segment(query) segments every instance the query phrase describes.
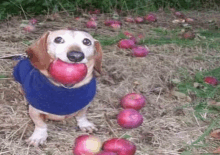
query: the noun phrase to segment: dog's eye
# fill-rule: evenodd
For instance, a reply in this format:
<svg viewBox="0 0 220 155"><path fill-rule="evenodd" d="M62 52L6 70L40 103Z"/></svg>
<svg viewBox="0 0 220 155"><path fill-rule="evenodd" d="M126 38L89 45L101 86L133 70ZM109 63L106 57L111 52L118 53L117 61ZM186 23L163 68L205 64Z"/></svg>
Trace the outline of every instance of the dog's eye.
<svg viewBox="0 0 220 155"><path fill-rule="evenodd" d="M89 46L91 45L91 41L90 40L86 38L86 39L83 40L83 44Z"/></svg>
<svg viewBox="0 0 220 155"><path fill-rule="evenodd" d="M54 40L55 43L64 43L64 39L61 37L56 37Z"/></svg>

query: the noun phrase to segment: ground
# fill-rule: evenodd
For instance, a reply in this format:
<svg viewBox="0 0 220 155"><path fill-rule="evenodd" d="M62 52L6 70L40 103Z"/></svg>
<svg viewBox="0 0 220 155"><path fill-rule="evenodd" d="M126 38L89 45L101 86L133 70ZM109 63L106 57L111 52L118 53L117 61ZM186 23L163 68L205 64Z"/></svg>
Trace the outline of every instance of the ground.
<svg viewBox="0 0 220 155"><path fill-rule="evenodd" d="M103 141L115 137L124 137L133 142L137 147L136 155L175 155L183 153L196 155L204 153L211 153L215 148L219 146L219 142L210 137L208 132L213 128L213 121L206 120L207 117L213 118L216 126L216 114L201 113L202 120L196 113L195 105L202 101L206 101L206 99L200 99L196 95L186 96L177 95L173 92L178 92L178 88L174 81L178 81L183 82L186 78L193 79L197 72L202 71L207 71L219 67L219 52L220 46L217 42L220 37L216 27L220 27L220 16L219 12L211 11L202 12L194 11L185 12L186 15L196 20L191 25L196 35L195 40L183 40L180 33L184 27L180 24L173 24L172 21L176 18L169 12L160 11L155 13L159 19L155 23L139 24L123 23L121 31L115 31L104 25L104 20L112 16L109 14L101 14L98 18L98 30L85 28L86 16L77 22L73 17L63 13L53 19L43 16L36 17L40 23L36 27L36 31L29 33L25 33L20 26L22 22L22 17L14 17L0 23L0 32L1 56L13 54L23 53L30 43L34 42L44 31L62 29L68 27L86 30L102 43L104 53L103 64L103 75L98 78L98 89L97 94L88 112L88 119L92 121L99 129L94 135L98 136ZM24 142L32 133L34 129L34 125L29 116L27 109L27 103L24 97L18 92L18 84L14 81L12 76L13 62L10 60L0 60L0 138L0 154L4 154L53 155L72 155L72 147L75 138L84 133L77 128L75 119L73 118L58 122L52 121L47 122L48 126L49 136L46 144L37 148L28 145ZM119 103L122 96L132 92L142 93L147 98L147 105L140 112L144 118L144 122L140 127L133 129L123 129L117 124L116 119L118 112L122 109ZM117 43L123 31L129 31L135 35L141 33L145 35L145 40L140 42L150 49L150 53L145 58L135 58L130 55L131 50L122 50L117 47ZM212 38L205 32L218 36Z"/></svg>

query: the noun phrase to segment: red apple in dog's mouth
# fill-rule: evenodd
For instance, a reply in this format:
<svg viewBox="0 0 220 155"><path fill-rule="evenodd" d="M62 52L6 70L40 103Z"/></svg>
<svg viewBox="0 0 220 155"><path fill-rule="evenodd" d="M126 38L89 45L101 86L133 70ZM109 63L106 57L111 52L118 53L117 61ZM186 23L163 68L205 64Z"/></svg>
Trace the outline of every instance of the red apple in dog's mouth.
<svg viewBox="0 0 220 155"><path fill-rule="evenodd" d="M85 64L81 63L71 63L63 62L62 60L58 59L57 59L50 64L49 68L49 72L52 77L54 80L63 84L75 84L81 81L86 77L87 73L87 66Z"/></svg>

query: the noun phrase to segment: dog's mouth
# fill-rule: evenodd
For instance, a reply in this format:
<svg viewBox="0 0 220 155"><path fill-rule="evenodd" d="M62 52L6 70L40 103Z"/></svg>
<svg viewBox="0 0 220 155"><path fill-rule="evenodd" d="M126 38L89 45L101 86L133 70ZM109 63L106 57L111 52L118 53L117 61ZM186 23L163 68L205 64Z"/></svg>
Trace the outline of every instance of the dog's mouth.
<svg viewBox="0 0 220 155"><path fill-rule="evenodd" d="M55 60L50 64L50 65L48 70L52 78L56 81L65 85L74 85L80 82L86 77L87 73L87 65L84 63L77 63L77 61L74 61L74 63L68 63L63 61L59 59Z"/></svg>

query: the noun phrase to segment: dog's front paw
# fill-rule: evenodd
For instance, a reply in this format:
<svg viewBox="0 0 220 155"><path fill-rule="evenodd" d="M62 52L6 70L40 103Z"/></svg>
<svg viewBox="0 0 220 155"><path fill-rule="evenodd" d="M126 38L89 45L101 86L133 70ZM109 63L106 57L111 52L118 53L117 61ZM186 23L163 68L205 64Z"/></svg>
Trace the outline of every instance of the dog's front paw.
<svg viewBox="0 0 220 155"><path fill-rule="evenodd" d="M34 145L36 147L40 144L42 145L46 140L48 136L47 132L47 128L35 128L34 132L30 138L25 141L30 145Z"/></svg>
<svg viewBox="0 0 220 155"><path fill-rule="evenodd" d="M82 120L78 120L78 125L80 129L84 132L88 131L90 133L94 132L92 131L97 131L98 130L93 123L90 122L86 119L80 119Z"/></svg>

